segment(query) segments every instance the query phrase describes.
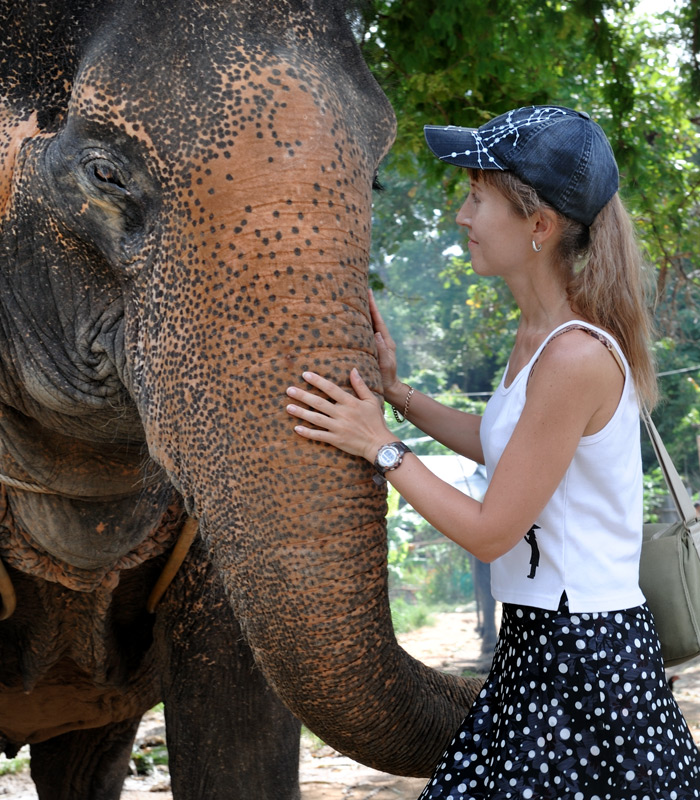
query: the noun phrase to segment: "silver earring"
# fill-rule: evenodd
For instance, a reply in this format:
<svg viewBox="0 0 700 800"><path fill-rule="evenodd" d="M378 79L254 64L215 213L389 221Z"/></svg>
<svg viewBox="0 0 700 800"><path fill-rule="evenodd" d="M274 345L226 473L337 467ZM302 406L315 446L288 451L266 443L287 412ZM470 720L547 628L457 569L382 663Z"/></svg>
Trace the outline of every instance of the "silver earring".
<svg viewBox="0 0 700 800"><path fill-rule="evenodd" d="M535 241L536 240L532 240L532 247L534 251L534 252L539 253L542 249L542 244L537 245Z"/></svg>

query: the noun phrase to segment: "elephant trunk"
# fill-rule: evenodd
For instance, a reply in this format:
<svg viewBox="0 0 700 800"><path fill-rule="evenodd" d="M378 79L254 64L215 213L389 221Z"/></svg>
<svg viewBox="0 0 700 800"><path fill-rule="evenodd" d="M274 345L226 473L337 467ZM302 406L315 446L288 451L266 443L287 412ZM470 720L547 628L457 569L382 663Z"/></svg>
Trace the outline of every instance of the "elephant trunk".
<svg viewBox="0 0 700 800"><path fill-rule="evenodd" d="M381 387L367 297L372 175L393 130L393 118L372 83L316 80L318 65L303 68L261 69L256 79L267 87L255 99L270 121L235 125L235 166L203 154L201 166L171 165L182 181L162 203L173 208L171 229L148 275L153 289L134 308L126 340L135 342L132 385L153 457L167 469L196 517L245 635L267 679L290 709L329 744L371 766L397 773L427 775L476 694L478 684L432 673L397 647L388 605L385 492L374 484L371 464L296 435L285 407L287 386L300 384L303 370L313 370L346 387L353 366L377 392Z"/></svg>
<svg viewBox="0 0 700 800"><path fill-rule="evenodd" d="M256 601L243 612L245 633L267 678L290 709L323 740L340 751L375 768L404 775L428 775L477 694L480 685L474 681L463 681L428 669L399 648L392 629L387 590L385 528L378 520L367 520L361 509L353 506L351 491L338 493L333 502L345 503L348 516L356 513L358 524L332 530L332 525L314 523L315 543L292 542L275 548L276 552L259 553L246 563L244 583L257 582L251 593ZM356 486L367 492L368 476L358 477ZM240 606L234 590L234 605Z"/></svg>
<svg viewBox="0 0 700 800"><path fill-rule="evenodd" d="M262 392L265 376L249 370L235 395L242 408L247 409L244 420L209 437L212 449L204 459L210 474L198 476L192 496L204 538L221 573L241 627L264 674L284 702L312 730L334 748L373 767L398 774L427 775L475 697L480 683L435 673L408 655L398 646L393 631L388 600L385 490L375 485L371 465L328 446L299 438L293 431L293 420L286 415L284 388L298 376L297 368L280 370L273 381L274 395ZM372 385L379 381L376 366L367 348L332 361L356 364Z"/></svg>

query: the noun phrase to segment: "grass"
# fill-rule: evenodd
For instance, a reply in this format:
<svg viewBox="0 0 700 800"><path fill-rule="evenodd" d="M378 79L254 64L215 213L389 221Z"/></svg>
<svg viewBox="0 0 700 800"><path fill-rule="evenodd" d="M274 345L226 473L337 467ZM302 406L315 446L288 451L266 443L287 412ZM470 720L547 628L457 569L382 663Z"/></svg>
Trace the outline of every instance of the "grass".
<svg viewBox="0 0 700 800"><path fill-rule="evenodd" d="M3 757L0 761L0 776L19 773L28 768L30 761L29 757L18 757L10 759Z"/></svg>
<svg viewBox="0 0 700 800"><path fill-rule="evenodd" d="M304 725L302 725L301 732L302 740L308 743L312 751L316 752L326 745L321 739Z"/></svg>
<svg viewBox="0 0 700 800"><path fill-rule="evenodd" d="M142 746L132 751L132 760L138 775L149 775L153 773L155 766L168 766L169 760L168 750L166 745L155 745L146 747Z"/></svg>
<svg viewBox="0 0 700 800"><path fill-rule="evenodd" d="M435 620L431 609L425 605L410 603L400 597L391 601L391 613L394 630L397 634L402 633L407 633L423 626L435 624Z"/></svg>

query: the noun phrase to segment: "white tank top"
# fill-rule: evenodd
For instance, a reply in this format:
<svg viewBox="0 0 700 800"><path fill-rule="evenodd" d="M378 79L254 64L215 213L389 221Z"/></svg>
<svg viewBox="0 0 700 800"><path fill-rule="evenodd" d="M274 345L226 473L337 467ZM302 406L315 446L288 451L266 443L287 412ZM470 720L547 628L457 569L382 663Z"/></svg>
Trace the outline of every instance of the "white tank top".
<svg viewBox="0 0 700 800"><path fill-rule="evenodd" d="M576 320L565 323L550 333L529 362L506 389L503 379L487 405L481 424L481 439L488 476L492 475L522 413L530 372L545 346L560 331L571 326L584 327L617 351L625 367L624 387L619 404L611 420L598 433L582 437L567 472L533 527L512 549L491 564L492 594L499 601L551 610L557 610L563 591L567 596L570 611L574 613L618 610L638 606L645 600L638 583L643 519L639 408L628 364L618 345L609 334L588 323Z"/></svg>

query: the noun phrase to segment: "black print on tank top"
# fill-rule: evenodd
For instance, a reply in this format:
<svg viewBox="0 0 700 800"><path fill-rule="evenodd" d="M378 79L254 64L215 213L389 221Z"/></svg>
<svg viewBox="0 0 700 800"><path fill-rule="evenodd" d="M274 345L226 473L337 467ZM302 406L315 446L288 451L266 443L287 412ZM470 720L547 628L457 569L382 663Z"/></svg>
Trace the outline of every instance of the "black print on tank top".
<svg viewBox="0 0 700 800"><path fill-rule="evenodd" d="M535 530L541 529L539 525L534 524L525 536L525 540L530 546L532 550L530 560L530 572L527 577L530 579L534 579L537 567L539 566L540 557L540 553L535 533Z"/></svg>

